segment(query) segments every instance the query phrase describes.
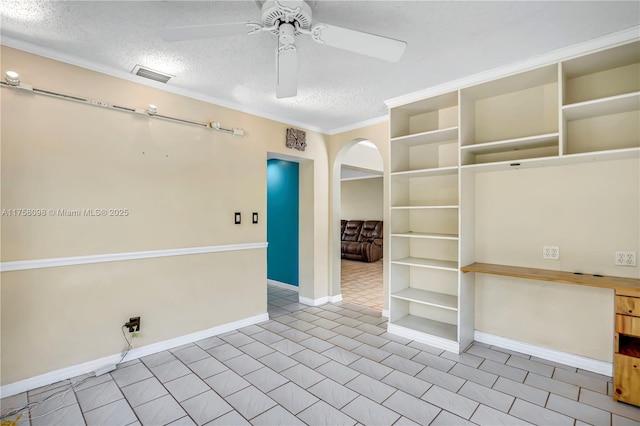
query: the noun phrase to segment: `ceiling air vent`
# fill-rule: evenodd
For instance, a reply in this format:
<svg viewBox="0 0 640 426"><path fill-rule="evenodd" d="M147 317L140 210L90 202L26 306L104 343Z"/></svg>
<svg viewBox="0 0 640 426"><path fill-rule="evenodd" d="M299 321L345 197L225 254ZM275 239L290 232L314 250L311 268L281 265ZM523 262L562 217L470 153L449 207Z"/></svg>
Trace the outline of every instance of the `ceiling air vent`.
<svg viewBox="0 0 640 426"><path fill-rule="evenodd" d="M157 71L144 67L140 65L136 65L132 71L132 73L138 76L142 77L163 83L167 83L170 79L174 77L174 76Z"/></svg>

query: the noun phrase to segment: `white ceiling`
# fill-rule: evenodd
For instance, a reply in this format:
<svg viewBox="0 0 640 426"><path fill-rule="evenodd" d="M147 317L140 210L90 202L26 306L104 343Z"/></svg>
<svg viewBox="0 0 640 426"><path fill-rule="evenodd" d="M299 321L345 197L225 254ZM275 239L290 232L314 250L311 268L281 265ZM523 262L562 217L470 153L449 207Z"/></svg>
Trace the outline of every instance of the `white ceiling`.
<svg viewBox="0 0 640 426"><path fill-rule="evenodd" d="M155 32L165 27L251 21L260 21L260 11L255 1L52 1L2 0L1 43L82 64L118 75L131 71L136 63L176 75L168 84L176 90L223 105L304 127L329 133L367 121L373 122L387 115L385 100L494 68L639 25L640 21L640 2L586 1L499 1L495 2L427 1L313 1L313 24L322 22L407 41L408 45L404 58L394 64L317 44L305 36L297 36L299 78L297 98L275 99L275 57L276 37L268 33L183 42L166 43Z"/></svg>

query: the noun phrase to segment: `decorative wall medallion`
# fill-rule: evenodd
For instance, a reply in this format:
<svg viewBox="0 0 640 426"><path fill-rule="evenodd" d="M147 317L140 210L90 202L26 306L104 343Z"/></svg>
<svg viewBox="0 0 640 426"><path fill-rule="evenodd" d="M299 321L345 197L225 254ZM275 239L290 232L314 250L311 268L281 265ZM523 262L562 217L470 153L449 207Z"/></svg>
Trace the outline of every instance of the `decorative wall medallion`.
<svg viewBox="0 0 640 426"><path fill-rule="evenodd" d="M307 145L306 142L306 132L296 129L291 128L287 128L286 133L286 147L299 150L304 151Z"/></svg>

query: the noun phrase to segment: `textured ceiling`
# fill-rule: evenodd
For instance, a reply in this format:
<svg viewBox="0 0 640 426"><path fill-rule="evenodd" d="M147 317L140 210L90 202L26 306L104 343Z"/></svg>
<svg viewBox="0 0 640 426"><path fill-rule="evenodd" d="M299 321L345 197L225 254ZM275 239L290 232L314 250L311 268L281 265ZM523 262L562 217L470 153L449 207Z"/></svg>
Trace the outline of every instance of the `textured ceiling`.
<svg viewBox="0 0 640 426"><path fill-rule="evenodd" d="M394 64L317 44L305 36L298 36L298 97L286 99L275 99L275 57L276 37L268 33L169 43L160 40L156 31L165 27L249 21L260 21L260 10L255 1L49 1L3 0L1 22L3 44L12 39L47 49L51 57L71 57L117 72L129 72L137 64L176 75L169 85L225 105L312 129L328 132L387 115L385 100L618 31L640 25L640 2L587 1L440 2L422 1L313 1L313 24L322 22L407 41L408 47L402 59Z"/></svg>

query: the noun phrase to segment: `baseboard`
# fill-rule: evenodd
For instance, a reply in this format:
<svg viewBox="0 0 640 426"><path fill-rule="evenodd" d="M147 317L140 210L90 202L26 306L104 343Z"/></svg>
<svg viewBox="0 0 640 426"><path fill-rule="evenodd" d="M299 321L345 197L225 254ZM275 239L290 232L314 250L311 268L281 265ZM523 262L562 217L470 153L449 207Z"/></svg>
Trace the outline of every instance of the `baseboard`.
<svg viewBox="0 0 640 426"><path fill-rule="evenodd" d="M475 330L474 335L474 340L486 344L499 346L499 347L515 351L547 360L567 365L611 377L613 372L613 365L610 363L578 355L552 349L499 336Z"/></svg>
<svg viewBox="0 0 640 426"><path fill-rule="evenodd" d="M387 309L383 309L382 312L382 317L389 318L389 310Z"/></svg>
<svg viewBox="0 0 640 426"><path fill-rule="evenodd" d="M342 301L342 296L343 295L339 294L335 296L326 296L316 299L307 298L299 295L299 303L310 306L318 306L323 305L329 303L334 303Z"/></svg>
<svg viewBox="0 0 640 426"><path fill-rule="evenodd" d="M113 355L57 370L9 384L0 387L0 397L4 398L37 388L92 372L107 365L118 363L122 357L121 353ZM270 320L268 314L264 313L204 330L133 349L128 353L123 362L129 361L200 340L237 329Z"/></svg>
<svg viewBox="0 0 640 426"><path fill-rule="evenodd" d="M281 282L273 280L267 279L267 283L270 285L292 291L299 292L299 287L294 285Z"/></svg>
<svg viewBox="0 0 640 426"><path fill-rule="evenodd" d="M329 297L327 296L316 299L306 298L308 297L299 296L299 303L310 306L318 306L323 305L329 302Z"/></svg>

